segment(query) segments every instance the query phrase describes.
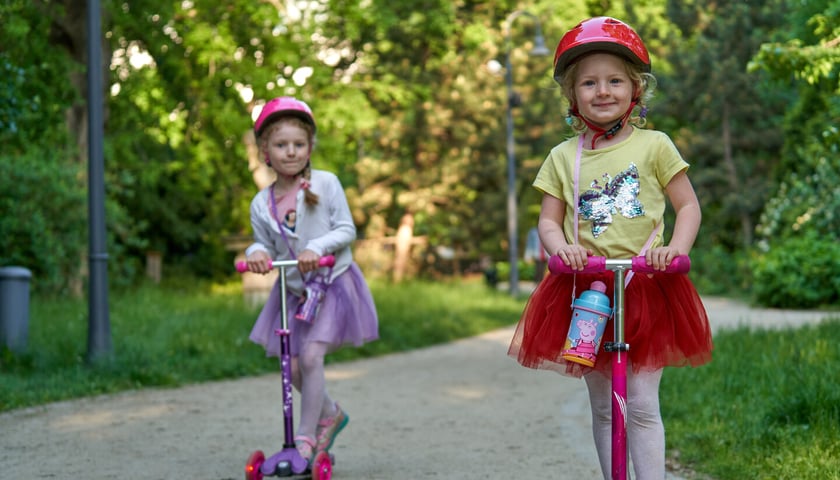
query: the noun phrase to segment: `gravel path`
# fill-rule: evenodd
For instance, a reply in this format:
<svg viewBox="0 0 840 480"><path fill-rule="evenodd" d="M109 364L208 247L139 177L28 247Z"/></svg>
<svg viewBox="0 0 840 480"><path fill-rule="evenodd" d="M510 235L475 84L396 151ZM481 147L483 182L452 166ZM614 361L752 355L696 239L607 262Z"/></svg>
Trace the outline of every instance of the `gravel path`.
<svg viewBox="0 0 840 480"><path fill-rule="evenodd" d="M583 381L523 368L505 355L513 330L511 326L465 340L410 352L329 366L327 372L330 391L352 418L333 448L336 459L333 475L336 480L574 478L599 479L597 459L591 439L588 403ZM166 389L149 389L19 410L0 415L0 472L3 479L242 479L245 460L255 448L274 454L282 440L279 374ZM777 327L819 320L825 313L750 309L735 301L713 298L705 299L714 330L737 326Z"/></svg>

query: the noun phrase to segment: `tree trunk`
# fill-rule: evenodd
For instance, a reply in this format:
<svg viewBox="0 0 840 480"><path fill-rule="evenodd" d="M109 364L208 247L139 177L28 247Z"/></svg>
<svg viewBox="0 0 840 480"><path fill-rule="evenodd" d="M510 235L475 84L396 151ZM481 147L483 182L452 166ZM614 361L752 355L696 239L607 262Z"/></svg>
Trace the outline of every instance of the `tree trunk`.
<svg viewBox="0 0 840 480"><path fill-rule="evenodd" d="M395 253L393 275L393 280L396 284L402 281L405 275L410 255L413 236L413 232L414 220L412 214L406 213L402 218L397 232L395 244Z"/></svg>
<svg viewBox="0 0 840 480"><path fill-rule="evenodd" d="M36 1L38 8L53 21L50 36L50 42L57 47L64 49L74 61L83 66L87 66L87 0L63 0L55 2ZM87 73L85 68L70 74L69 81L79 93L80 102L69 108L64 115L68 130L77 147L77 160L81 163L86 163L88 155L88 110ZM109 79L110 62L112 53L110 45L103 36L99 41L101 45L103 86L107 95L110 86ZM107 12L102 10L103 28L107 28ZM103 113L103 122L107 123L108 110L106 101Z"/></svg>

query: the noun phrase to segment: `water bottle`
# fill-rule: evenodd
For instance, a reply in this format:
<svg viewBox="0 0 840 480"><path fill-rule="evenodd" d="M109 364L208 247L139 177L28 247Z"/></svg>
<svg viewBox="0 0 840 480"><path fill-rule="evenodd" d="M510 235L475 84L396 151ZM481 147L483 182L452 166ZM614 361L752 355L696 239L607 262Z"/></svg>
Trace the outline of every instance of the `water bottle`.
<svg viewBox="0 0 840 480"><path fill-rule="evenodd" d="M305 282L305 288L304 299L298 306L295 316L296 319L308 323L312 323L316 316L327 289L328 284L323 275L318 275L313 279Z"/></svg>
<svg viewBox="0 0 840 480"><path fill-rule="evenodd" d="M594 367L597 355L607 322L611 315L610 299L605 295L606 285L600 281L593 281L590 286L590 290L584 291L573 303L573 309L570 326L566 341L561 355L565 360L578 363L590 367Z"/></svg>

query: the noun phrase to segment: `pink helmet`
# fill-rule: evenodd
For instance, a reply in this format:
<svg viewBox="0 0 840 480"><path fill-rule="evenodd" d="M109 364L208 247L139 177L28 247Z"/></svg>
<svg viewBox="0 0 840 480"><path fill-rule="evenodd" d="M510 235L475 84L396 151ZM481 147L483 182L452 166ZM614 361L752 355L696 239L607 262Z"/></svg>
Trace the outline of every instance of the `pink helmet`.
<svg viewBox="0 0 840 480"><path fill-rule="evenodd" d="M311 108L304 102L293 97L279 97L271 100L265 104L260 114L255 122L254 128L257 138L261 135L263 129L269 122L279 116L291 115L299 118L313 127L313 135L316 129L316 125Z"/></svg>
<svg viewBox="0 0 840 480"><path fill-rule="evenodd" d="M595 17L581 22L565 34L560 41L556 50L554 62L554 78L559 82L566 69L582 55L590 52L601 51L612 53L623 57L629 61L638 65L646 72L651 72L651 63L649 54L641 38L630 26L616 19L609 17Z"/></svg>

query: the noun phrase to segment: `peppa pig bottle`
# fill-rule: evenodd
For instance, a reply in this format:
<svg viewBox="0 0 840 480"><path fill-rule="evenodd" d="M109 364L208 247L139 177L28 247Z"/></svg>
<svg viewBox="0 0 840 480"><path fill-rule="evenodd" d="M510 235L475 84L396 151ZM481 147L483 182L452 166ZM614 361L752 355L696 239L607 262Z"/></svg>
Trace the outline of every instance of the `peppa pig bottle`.
<svg viewBox="0 0 840 480"><path fill-rule="evenodd" d="M605 330L606 324L612 313L610 306L610 299L605 295L606 285L600 281L593 281L590 286L590 290L585 291L574 301L570 327L562 354L565 360L593 367L595 363L599 347Z"/></svg>

